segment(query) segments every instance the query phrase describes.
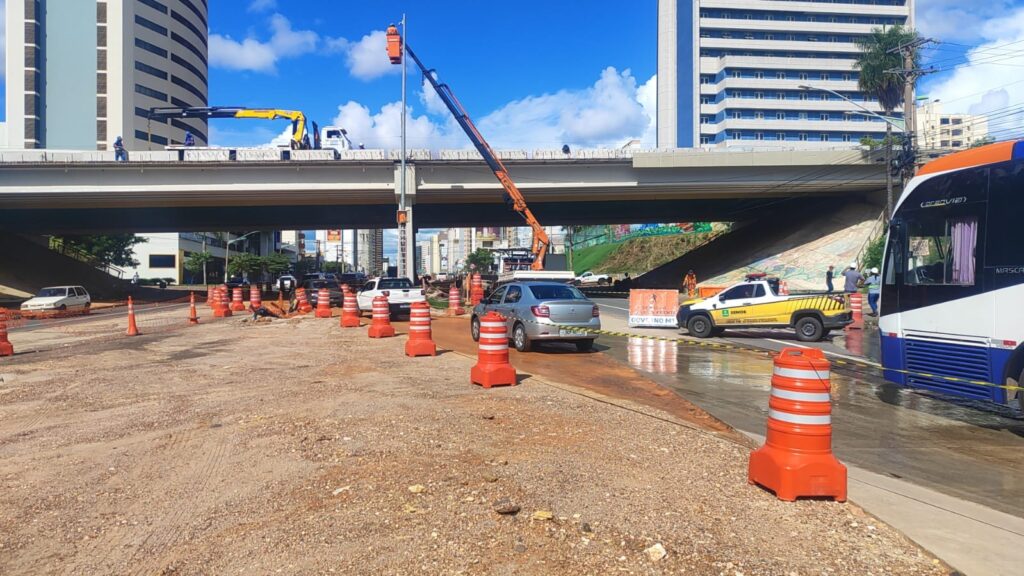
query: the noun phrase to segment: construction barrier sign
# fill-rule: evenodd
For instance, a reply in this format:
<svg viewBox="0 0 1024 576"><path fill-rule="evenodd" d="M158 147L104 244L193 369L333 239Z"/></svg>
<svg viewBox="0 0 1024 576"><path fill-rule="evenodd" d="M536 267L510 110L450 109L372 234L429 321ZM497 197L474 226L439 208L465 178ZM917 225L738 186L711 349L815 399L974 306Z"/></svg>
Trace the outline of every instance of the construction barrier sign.
<svg viewBox="0 0 1024 576"><path fill-rule="evenodd" d="M677 327L676 315L678 308L679 290L630 289L628 327L660 327L673 328Z"/></svg>

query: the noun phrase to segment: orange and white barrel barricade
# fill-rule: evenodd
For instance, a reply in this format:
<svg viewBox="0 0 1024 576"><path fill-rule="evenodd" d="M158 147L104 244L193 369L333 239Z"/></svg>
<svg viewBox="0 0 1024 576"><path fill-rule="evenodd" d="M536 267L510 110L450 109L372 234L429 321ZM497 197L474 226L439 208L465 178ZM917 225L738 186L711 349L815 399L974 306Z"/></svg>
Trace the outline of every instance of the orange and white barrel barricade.
<svg viewBox="0 0 1024 576"><path fill-rule="evenodd" d="M448 298L448 316L455 316L463 314L466 311L462 308L460 291L454 283L450 286Z"/></svg>
<svg viewBox="0 0 1024 576"><path fill-rule="evenodd" d="M232 299L230 305L230 310L234 312L240 311L244 311L245 307L243 301L243 295L241 287L234 287L232 293Z"/></svg>
<svg viewBox="0 0 1024 576"><path fill-rule="evenodd" d="M330 297L329 289L325 288L320 288L317 292L317 305L315 313L315 318L331 318Z"/></svg>
<svg viewBox="0 0 1024 576"><path fill-rule="evenodd" d="M343 294L343 301L342 314L340 322L343 328L360 327L360 318L357 300L355 293L346 285L342 286Z"/></svg>
<svg viewBox="0 0 1024 576"><path fill-rule="evenodd" d="M853 322L846 327L849 329L862 329L864 324L863 319L864 299L863 294L857 292L849 294Z"/></svg>
<svg viewBox="0 0 1024 576"><path fill-rule="evenodd" d="M313 311L313 309L308 299L305 288L300 287L295 290L295 296L298 301L298 309L299 313L306 314Z"/></svg>
<svg viewBox="0 0 1024 576"><path fill-rule="evenodd" d="M471 283L470 294L470 304L475 307L477 305L483 300L483 286L481 274L473 274Z"/></svg>
<svg viewBox="0 0 1024 576"><path fill-rule="evenodd" d="M834 457L831 448L832 427L831 422L830 365L821 349L787 348L781 351L774 361L765 445L750 455L748 473L748 481L772 490L780 500L793 501L799 497L831 497L841 502L847 499L847 468Z"/></svg>
<svg viewBox="0 0 1024 576"><path fill-rule="evenodd" d="M779 295L789 295L790 293L788 286L788 283L784 280L780 280L779 285Z"/></svg>
<svg viewBox="0 0 1024 576"><path fill-rule="evenodd" d="M190 291L190 299L189 314L188 323L191 325L195 325L199 323L199 319L197 315L196 305L195 300L195 293Z"/></svg>
<svg viewBox="0 0 1024 576"><path fill-rule="evenodd" d="M383 296L376 296L372 302L372 319L368 334L369 338L386 338L395 336L395 330L390 321L389 303L387 297Z"/></svg>
<svg viewBox="0 0 1024 576"><path fill-rule="evenodd" d="M471 383L478 384L485 388L502 385L516 385L516 372L509 362L509 355L506 319L492 310L480 319L480 335L478 349L478 362L471 370Z"/></svg>
<svg viewBox="0 0 1024 576"><path fill-rule="evenodd" d="M430 307L426 301L412 302L410 314L409 335L405 348L406 355L412 357L436 355L436 344L432 341Z"/></svg>
<svg viewBox="0 0 1024 576"><path fill-rule="evenodd" d="M230 307L227 285L223 285L216 289L214 316L219 318L232 316L233 314Z"/></svg>
<svg viewBox="0 0 1024 576"><path fill-rule="evenodd" d="M133 300L131 296L129 296L127 302L128 323L127 332L126 331L127 336L137 336L141 334L138 329L135 316Z"/></svg>
<svg viewBox="0 0 1024 576"><path fill-rule="evenodd" d="M207 294L207 298L206 302L207 306L213 308L215 303L216 291L214 286L208 284Z"/></svg>
<svg viewBox="0 0 1024 576"><path fill-rule="evenodd" d="M255 311L262 307L262 297L260 288L258 283L254 283L250 286L249 305L249 309Z"/></svg>
<svg viewBox="0 0 1024 576"><path fill-rule="evenodd" d="M8 330L7 326L8 320L8 311L0 307L0 357L11 356L14 354L13 346L8 338Z"/></svg>

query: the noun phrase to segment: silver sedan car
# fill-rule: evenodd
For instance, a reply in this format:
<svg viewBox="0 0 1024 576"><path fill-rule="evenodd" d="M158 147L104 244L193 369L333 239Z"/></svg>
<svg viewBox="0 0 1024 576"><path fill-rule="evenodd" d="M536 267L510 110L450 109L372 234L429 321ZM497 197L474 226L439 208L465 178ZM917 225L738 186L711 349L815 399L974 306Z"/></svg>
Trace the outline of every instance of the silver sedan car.
<svg viewBox="0 0 1024 576"><path fill-rule="evenodd" d="M480 334L480 320L487 312L494 311L507 318L508 334L515 349L521 352L529 351L533 343L539 341L561 341L572 342L580 352L591 350L597 334L592 331L600 330L601 326L598 306L588 299L575 287L555 282L523 281L505 284L498 287L472 310L471 331L474 341L478 341Z"/></svg>

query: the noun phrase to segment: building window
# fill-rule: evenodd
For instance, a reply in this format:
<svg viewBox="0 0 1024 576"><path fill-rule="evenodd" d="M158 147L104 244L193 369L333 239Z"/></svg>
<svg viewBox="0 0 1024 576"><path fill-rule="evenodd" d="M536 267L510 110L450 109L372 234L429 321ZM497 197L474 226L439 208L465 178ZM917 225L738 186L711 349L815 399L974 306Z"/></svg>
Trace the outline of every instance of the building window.
<svg viewBox="0 0 1024 576"><path fill-rule="evenodd" d="M800 133L799 136L799 140L802 141L807 141L808 139L807 134L805 133Z"/></svg>
<svg viewBox="0 0 1024 576"><path fill-rule="evenodd" d="M827 133L821 133L819 136L819 140L825 142L829 141L829 137Z"/></svg>
<svg viewBox="0 0 1024 576"><path fill-rule="evenodd" d="M799 99L803 101L805 101L808 99L807 94L806 92L800 92L799 95Z"/></svg>
<svg viewBox="0 0 1024 576"><path fill-rule="evenodd" d="M176 76L171 76L171 82L176 85L181 87L188 91L194 95L202 101L206 101L206 95L201 91L186 81Z"/></svg>
<svg viewBox="0 0 1024 576"><path fill-rule="evenodd" d="M785 139L785 135L783 132L780 132L776 133L776 140L780 141L784 141Z"/></svg>
<svg viewBox="0 0 1024 576"><path fill-rule="evenodd" d="M758 71L756 72L755 73L755 79L762 79L764 78L764 74L762 71Z"/></svg>
<svg viewBox="0 0 1024 576"><path fill-rule="evenodd" d="M196 55L203 64L207 66L207 59L205 55L189 41L175 32L171 32L171 39L184 47Z"/></svg>
<svg viewBox="0 0 1024 576"><path fill-rule="evenodd" d="M776 99L780 100L784 100L785 98L785 96L783 92L777 92L776 95Z"/></svg>
<svg viewBox="0 0 1024 576"><path fill-rule="evenodd" d="M136 139L144 142L150 139L152 143L159 145L164 146L168 145L168 140L164 137L159 135L153 134L147 134L147 132L140 130L135 130L135 135Z"/></svg>
<svg viewBox="0 0 1024 576"><path fill-rule="evenodd" d="M170 17L183 25L195 34L195 35L204 46L207 46L207 31L201 31L185 18L172 9Z"/></svg>
<svg viewBox="0 0 1024 576"><path fill-rule="evenodd" d="M843 142L850 142L851 140L851 138L850 134L843 134Z"/></svg>
<svg viewBox="0 0 1024 576"><path fill-rule="evenodd" d="M138 38L135 38L134 42L136 47L154 54L163 58L166 58L168 55L168 51L164 49L145 41Z"/></svg>
<svg viewBox="0 0 1024 576"><path fill-rule="evenodd" d="M136 15L135 20L136 24L155 32L163 36L167 36L168 32L167 28L140 16Z"/></svg>
<svg viewBox="0 0 1024 576"><path fill-rule="evenodd" d="M762 120L764 119L764 112L762 111L756 111L755 114L755 119Z"/></svg>
<svg viewBox="0 0 1024 576"><path fill-rule="evenodd" d="M135 62L135 69L142 72L163 80L168 80L168 73L137 60Z"/></svg>
<svg viewBox="0 0 1024 576"><path fill-rule="evenodd" d="M830 116L829 113L821 113L820 116L820 120L824 121L828 121L830 120Z"/></svg>
<svg viewBox="0 0 1024 576"><path fill-rule="evenodd" d="M956 141L952 141L952 147L957 147L955 148L962 147L963 144L962 141L954 140Z"/></svg>
<svg viewBox="0 0 1024 576"><path fill-rule="evenodd" d="M204 85L208 85L208 81L205 75L197 68L182 58L175 54L171 54L171 60L194 74Z"/></svg>
<svg viewBox="0 0 1024 576"><path fill-rule="evenodd" d="M144 4L165 15L169 12L167 6L161 3L156 0L139 0L139 3Z"/></svg>
<svg viewBox="0 0 1024 576"><path fill-rule="evenodd" d="M150 268L176 268L176 255L172 254L150 254L148 263Z"/></svg>
<svg viewBox="0 0 1024 576"><path fill-rule="evenodd" d="M786 117L785 112L777 112L776 115L776 119L779 120L785 120Z"/></svg>
<svg viewBox="0 0 1024 576"><path fill-rule="evenodd" d="M167 94L147 87L139 84L135 84L135 92L159 100L166 102L168 98Z"/></svg>
<svg viewBox="0 0 1024 576"><path fill-rule="evenodd" d="M183 4L191 11L197 16L202 23L204 27L208 27L208 23L206 19L203 15L190 0L178 0ZM204 7L206 3L205 0L203 0Z"/></svg>
<svg viewBox="0 0 1024 576"><path fill-rule="evenodd" d="M761 141L764 140L764 134L761 132L755 132L755 140Z"/></svg>
<svg viewBox="0 0 1024 576"><path fill-rule="evenodd" d="M843 80L846 81L851 81L852 79L852 78L851 74L846 73L848 74L843 74Z"/></svg>
<svg viewBox="0 0 1024 576"><path fill-rule="evenodd" d="M808 76L807 73L803 72L802 71L799 75L799 79L802 80L808 80Z"/></svg>
<svg viewBox="0 0 1024 576"><path fill-rule="evenodd" d="M962 124L962 119L960 118L953 118L952 120L952 124L954 125L958 125Z"/></svg>
<svg viewBox="0 0 1024 576"><path fill-rule="evenodd" d="M741 119L743 114L739 111L732 111L731 114L732 119Z"/></svg>
<svg viewBox="0 0 1024 576"><path fill-rule="evenodd" d="M774 35L772 34L766 34L765 36L765 40L770 40L768 41L774 40Z"/></svg>
<svg viewBox="0 0 1024 576"><path fill-rule="evenodd" d="M829 73L825 72L824 72L820 74L820 79L823 81L829 81L830 77Z"/></svg>
<svg viewBox="0 0 1024 576"><path fill-rule="evenodd" d="M741 71L737 70L734 70L732 73L732 77L735 78L741 78L742 76Z"/></svg>
<svg viewBox="0 0 1024 576"><path fill-rule="evenodd" d="M731 136L733 140L741 140L742 138L742 132L740 131L731 131Z"/></svg>
<svg viewBox="0 0 1024 576"><path fill-rule="evenodd" d="M764 97L764 96L763 92L757 91L759 92L755 92L755 99L763 99Z"/></svg>
<svg viewBox="0 0 1024 576"><path fill-rule="evenodd" d="M701 145L706 145L710 144L710 137L705 136L701 136L700 141Z"/></svg>
<svg viewBox="0 0 1024 576"><path fill-rule="evenodd" d="M940 121L940 125L947 125L950 123L950 119L948 118L941 118Z"/></svg>
<svg viewBox="0 0 1024 576"><path fill-rule="evenodd" d="M962 136L963 134L963 130L959 129L954 129L956 130L952 130L951 136Z"/></svg>
<svg viewBox="0 0 1024 576"><path fill-rule="evenodd" d="M703 84L710 84L711 82L711 77L702 75L700 78L700 83Z"/></svg>
<svg viewBox="0 0 1024 576"><path fill-rule="evenodd" d="M704 105L708 105L712 104L712 100L710 97L704 96L702 97L701 98L701 104Z"/></svg>
<svg viewBox="0 0 1024 576"><path fill-rule="evenodd" d="M947 140L942 140L944 141L940 141L940 146L943 147L948 147L949 145L949 141Z"/></svg>
<svg viewBox="0 0 1024 576"><path fill-rule="evenodd" d="M707 116L701 116L700 123L703 124L710 124L711 122L711 118Z"/></svg>
<svg viewBox="0 0 1024 576"><path fill-rule="evenodd" d="M785 80L786 78L786 73L782 71L776 73L776 78L780 80Z"/></svg>
<svg viewBox="0 0 1024 576"><path fill-rule="evenodd" d="M808 119L807 112L799 112L798 115L799 120L806 120Z"/></svg>

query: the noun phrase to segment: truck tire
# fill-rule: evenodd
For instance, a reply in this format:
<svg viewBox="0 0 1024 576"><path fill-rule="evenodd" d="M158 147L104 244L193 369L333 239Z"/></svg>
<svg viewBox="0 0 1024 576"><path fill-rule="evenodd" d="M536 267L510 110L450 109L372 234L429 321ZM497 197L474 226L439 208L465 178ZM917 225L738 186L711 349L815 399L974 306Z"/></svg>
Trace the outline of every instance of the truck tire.
<svg viewBox="0 0 1024 576"><path fill-rule="evenodd" d="M714 327L712 322L708 316L701 314L690 318L687 323L687 329L690 335L699 338L707 338L711 336L714 330Z"/></svg>
<svg viewBox="0 0 1024 576"><path fill-rule="evenodd" d="M824 336L825 332L822 322L817 318L813 316L805 316L797 321L795 325L797 340L804 342L813 342L821 340Z"/></svg>
<svg viewBox="0 0 1024 576"><path fill-rule="evenodd" d="M608 284L608 279L604 278L600 278L597 282L599 286L607 286Z"/></svg>

